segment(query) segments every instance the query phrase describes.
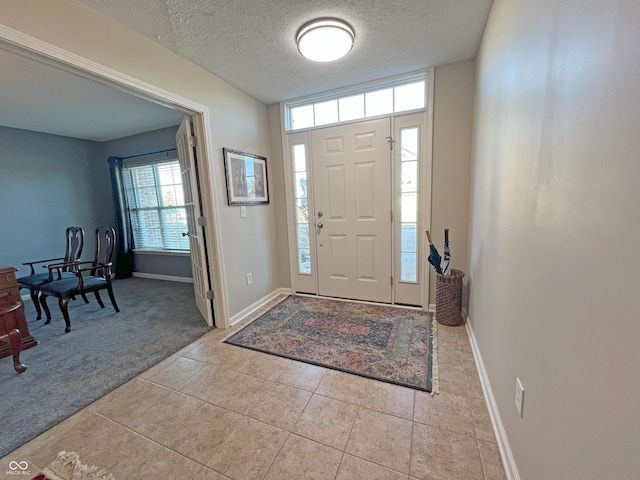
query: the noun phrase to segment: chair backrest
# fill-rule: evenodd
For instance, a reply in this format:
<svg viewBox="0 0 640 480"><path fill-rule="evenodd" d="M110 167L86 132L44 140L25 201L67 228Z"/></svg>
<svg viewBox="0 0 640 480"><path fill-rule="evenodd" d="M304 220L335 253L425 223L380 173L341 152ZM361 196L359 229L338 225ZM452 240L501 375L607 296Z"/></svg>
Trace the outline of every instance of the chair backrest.
<svg viewBox="0 0 640 480"><path fill-rule="evenodd" d="M80 227L68 227L66 230L66 249L64 258L64 262L74 262L80 260L84 244L84 230ZM75 271L77 267L64 267L62 271Z"/></svg>
<svg viewBox="0 0 640 480"><path fill-rule="evenodd" d="M96 254L93 266L101 264L106 264L110 262L115 249L116 237L115 229L112 227L99 227L96 231ZM105 274L104 269L96 269L92 275L99 275L104 276Z"/></svg>

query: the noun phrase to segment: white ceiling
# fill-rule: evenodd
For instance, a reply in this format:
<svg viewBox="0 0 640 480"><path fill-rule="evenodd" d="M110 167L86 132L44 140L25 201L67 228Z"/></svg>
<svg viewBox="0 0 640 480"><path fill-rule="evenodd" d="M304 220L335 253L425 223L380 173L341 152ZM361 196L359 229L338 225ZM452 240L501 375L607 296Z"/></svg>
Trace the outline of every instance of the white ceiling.
<svg viewBox="0 0 640 480"><path fill-rule="evenodd" d="M37 62L7 51L0 50L0 97L1 101L0 116L0 125L16 128L101 142L176 125L180 123L184 113L124 93L116 89L75 75L48 65Z"/></svg>
<svg viewBox="0 0 640 480"><path fill-rule="evenodd" d="M264 103L269 104L475 57L493 0L126 0L80 0L211 72ZM183 114L118 90L0 49L0 125L97 141L105 141L179 124ZM350 23L356 32L355 48L344 58L333 63L315 63L305 59L298 53L294 40L298 29L307 21L321 17L338 17Z"/></svg>

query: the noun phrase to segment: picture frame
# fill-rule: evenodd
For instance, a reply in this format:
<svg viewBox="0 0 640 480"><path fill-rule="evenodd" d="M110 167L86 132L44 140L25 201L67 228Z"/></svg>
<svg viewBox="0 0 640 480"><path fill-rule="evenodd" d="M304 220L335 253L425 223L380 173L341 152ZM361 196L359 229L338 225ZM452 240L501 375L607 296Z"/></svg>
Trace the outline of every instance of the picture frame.
<svg viewBox="0 0 640 480"><path fill-rule="evenodd" d="M248 205L269 204L269 199L267 168L267 159L268 158L224 147L223 151L227 192L228 202L229 206L236 205Z"/></svg>

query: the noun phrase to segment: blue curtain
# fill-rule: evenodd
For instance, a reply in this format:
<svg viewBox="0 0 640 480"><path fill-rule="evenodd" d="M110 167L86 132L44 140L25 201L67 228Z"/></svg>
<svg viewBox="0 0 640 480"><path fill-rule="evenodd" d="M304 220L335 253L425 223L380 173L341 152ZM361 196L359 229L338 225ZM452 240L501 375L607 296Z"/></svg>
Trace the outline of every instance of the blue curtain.
<svg viewBox="0 0 640 480"><path fill-rule="evenodd" d="M132 276L133 266L133 234L129 214L123 174L123 159L116 157L109 157L107 160L109 164L112 189L112 194L114 201L114 209L116 220L116 234L117 232L116 245L115 274L116 278L126 278Z"/></svg>

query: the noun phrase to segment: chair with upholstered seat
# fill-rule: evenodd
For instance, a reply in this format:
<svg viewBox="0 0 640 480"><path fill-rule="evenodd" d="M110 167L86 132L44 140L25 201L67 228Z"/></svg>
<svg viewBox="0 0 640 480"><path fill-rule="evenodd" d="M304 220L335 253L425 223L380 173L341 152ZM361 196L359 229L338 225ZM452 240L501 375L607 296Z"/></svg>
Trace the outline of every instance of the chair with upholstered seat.
<svg viewBox="0 0 640 480"><path fill-rule="evenodd" d="M29 288L30 296L35 306L38 321L42 318L40 304L38 297L41 286L46 283L56 280L71 278L75 278L75 273L72 271L74 262L80 259L84 243L84 233L82 227L68 227L65 234L66 238L66 247L64 257L22 263L30 266L30 275L23 277L17 279L19 288ZM43 264L44 269L50 265L62 263L62 267L55 269L50 269L46 272L42 273L36 273L34 265ZM83 297L87 303L87 299Z"/></svg>
<svg viewBox="0 0 640 480"><path fill-rule="evenodd" d="M49 324L51 320L51 314L46 302L48 296L56 296L66 324L65 334L70 331L70 322L68 310L68 302L78 295L85 296L88 292L93 292L100 307L105 307L99 294L100 290L106 289L115 311L119 312L112 288L111 277L111 260L115 247L115 230L111 227L101 227L96 230L96 253L94 261L80 262L73 262L71 266L75 272L73 278L61 279L44 284L41 288L40 301L47 317L45 324ZM61 265L50 265L50 269L57 268ZM91 264L90 268L81 268L85 264Z"/></svg>

